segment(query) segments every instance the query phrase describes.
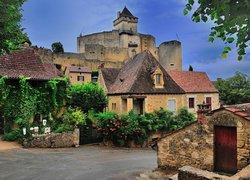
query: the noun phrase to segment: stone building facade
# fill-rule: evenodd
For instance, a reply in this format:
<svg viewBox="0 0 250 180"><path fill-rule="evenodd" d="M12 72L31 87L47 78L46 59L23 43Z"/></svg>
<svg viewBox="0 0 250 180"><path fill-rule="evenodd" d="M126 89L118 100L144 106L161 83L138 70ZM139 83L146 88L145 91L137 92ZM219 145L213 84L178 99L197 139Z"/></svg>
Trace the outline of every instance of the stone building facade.
<svg viewBox="0 0 250 180"><path fill-rule="evenodd" d="M88 83L92 81L92 73L91 69L86 67L72 66L67 66L65 72L65 76L69 78L69 82L73 85L85 83Z"/></svg>
<svg viewBox="0 0 250 180"><path fill-rule="evenodd" d="M183 166L190 166L205 170L230 173L235 173L250 164L250 104L243 104L235 106L222 108L214 111L212 115L206 117L206 123L204 120L202 124L196 122L165 136L158 141L158 166L162 168L179 168ZM218 145L220 138L223 138L223 143ZM228 132L236 134L227 136ZM222 153L217 153L222 150Z"/></svg>
<svg viewBox="0 0 250 180"><path fill-rule="evenodd" d="M101 68L99 72L99 76L98 80L102 87L104 87L109 97L109 102L107 110L121 114L130 112L131 110L139 114L143 114L146 112L152 112L161 108L167 109L176 113L181 107L187 107L190 112L196 113L198 104L205 102L209 103L213 109L219 108L219 97L217 89L213 85L205 73L199 72L173 71L166 71L150 52L151 51L144 51L128 61L122 68Z"/></svg>
<svg viewBox="0 0 250 180"><path fill-rule="evenodd" d="M68 53L54 54L54 63L62 65L63 70L67 66L74 64L78 64L81 66L89 67L93 70L97 70L99 66L105 64L105 67L110 68L119 68L123 66L127 60L133 57L137 54L142 52L146 50L150 51L153 56L160 62L165 69L182 70L182 62L181 43L177 41L171 41L162 43L159 47L156 46L155 39L152 35L144 34L138 32L138 18L136 17L125 7L122 12L117 12L117 18L113 22L113 30L111 31L100 32L86 35L80 35L77 39L77 53Z"/></svg>

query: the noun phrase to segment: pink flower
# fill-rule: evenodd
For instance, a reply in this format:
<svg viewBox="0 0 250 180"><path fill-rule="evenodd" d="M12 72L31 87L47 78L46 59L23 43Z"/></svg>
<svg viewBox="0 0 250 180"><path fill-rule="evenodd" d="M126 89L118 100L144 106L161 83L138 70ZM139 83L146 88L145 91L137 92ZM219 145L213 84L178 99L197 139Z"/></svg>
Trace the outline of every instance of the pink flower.
<svg viewBox="0 0 250 180"><path fill-rule="evenodd" d="M121 117L118 117L119 122L121 119Z"/></svg>

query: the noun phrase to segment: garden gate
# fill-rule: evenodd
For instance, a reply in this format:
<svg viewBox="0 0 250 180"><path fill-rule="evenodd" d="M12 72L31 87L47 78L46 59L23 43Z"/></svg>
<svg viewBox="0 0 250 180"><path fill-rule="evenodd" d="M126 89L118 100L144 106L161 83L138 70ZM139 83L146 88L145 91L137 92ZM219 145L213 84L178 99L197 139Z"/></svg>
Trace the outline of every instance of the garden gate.
<svg viewBox="0 0 250 180"><path fill-rule="evenodd" d="M102 138L101 138L99 133L98 132L96 127L92 127L92 124L89 124L85 125L81 127L80 128L80 145L94 143L102 142Z"/></svg>

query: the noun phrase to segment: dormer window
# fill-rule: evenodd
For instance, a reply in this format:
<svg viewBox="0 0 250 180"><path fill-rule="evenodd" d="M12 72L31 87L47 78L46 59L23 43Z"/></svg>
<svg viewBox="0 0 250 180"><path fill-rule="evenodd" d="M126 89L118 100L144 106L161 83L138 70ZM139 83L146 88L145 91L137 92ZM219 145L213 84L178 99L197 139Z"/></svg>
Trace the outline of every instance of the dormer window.
<svg viewBox="0 0 250 180"><path fill-rule="evenodd" d="M156 74L156 85L161 85L161 74Z"/></svg>
<svg viewBox="0 0 250 180"><path fill-rule="evenodd" d="M154 83L154 87L157 88L163 88L164 86L163 74L160 68L158 67L153 71L152 75L154 76L152 76Z"/></svg>

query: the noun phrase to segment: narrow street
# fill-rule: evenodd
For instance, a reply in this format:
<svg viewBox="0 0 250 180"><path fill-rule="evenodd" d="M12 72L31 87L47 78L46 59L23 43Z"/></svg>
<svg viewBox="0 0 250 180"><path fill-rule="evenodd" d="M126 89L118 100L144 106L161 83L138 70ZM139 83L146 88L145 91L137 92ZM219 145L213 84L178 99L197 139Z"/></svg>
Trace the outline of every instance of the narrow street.
<svg viewBox="0 0 250 180"><path fill-rule="evenodd" d="M11 150L0 150L0 179L9 179L13 180L18 179L33 180L58 179L82 179L86 180L89 179L93 180L98 179L135 179L142 172L155 169L157 166L156 152L150 149L138 149L116 148L111 148L95 145L86 145L78 148L50 149L29 149L15 148Z"/></svg>

